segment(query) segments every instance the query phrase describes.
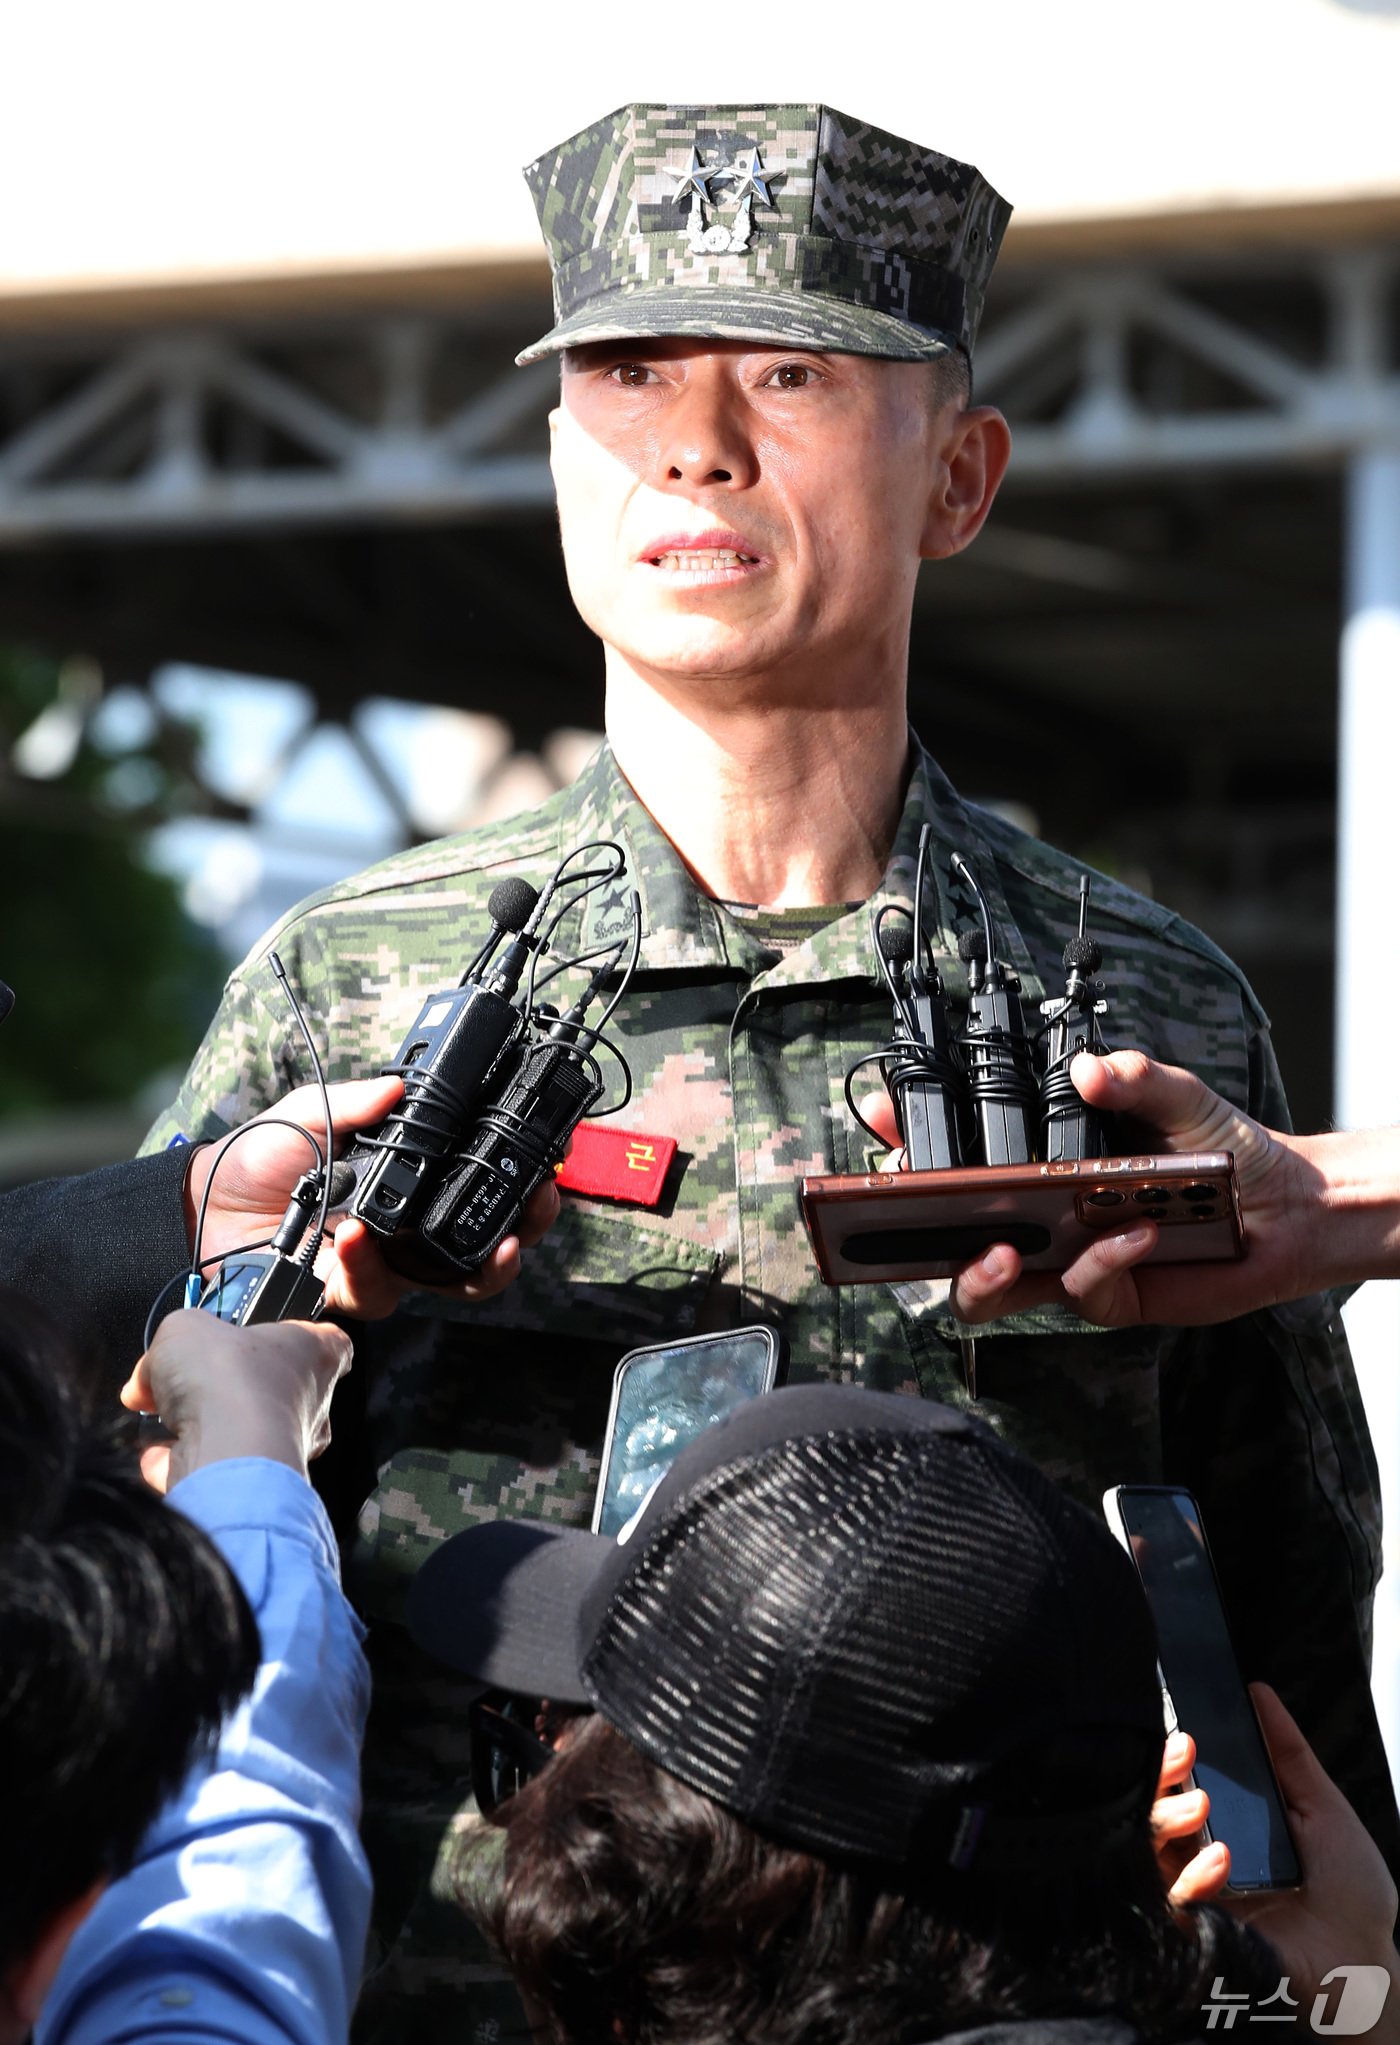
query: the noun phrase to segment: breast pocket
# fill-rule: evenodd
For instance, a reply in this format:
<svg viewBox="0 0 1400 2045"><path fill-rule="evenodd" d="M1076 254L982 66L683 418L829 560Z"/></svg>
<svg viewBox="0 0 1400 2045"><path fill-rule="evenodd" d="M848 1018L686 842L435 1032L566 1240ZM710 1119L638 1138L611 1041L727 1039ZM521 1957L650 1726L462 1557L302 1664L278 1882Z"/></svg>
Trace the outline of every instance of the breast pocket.
<svg viewBox="0 0 1400 2045"><path fill-rule="evenodd" d="M357 1346L357 1368L367 1342L372 1352L365 1424L379 1481L361 1513L350 1569L356 1599L371 1617L399 1617L408 1580L432 1547L464 1527L499 1516L535 1517L583 1527L590 1519L615 1364L627 1349L693 1332L720 1264L717 1251L628 1214L583 1211L568 1203L544 1242L524 1254L521 1278L495 1300L476 1306L424 1293L411 1295L391 1321L367 1330Z"/></svg>

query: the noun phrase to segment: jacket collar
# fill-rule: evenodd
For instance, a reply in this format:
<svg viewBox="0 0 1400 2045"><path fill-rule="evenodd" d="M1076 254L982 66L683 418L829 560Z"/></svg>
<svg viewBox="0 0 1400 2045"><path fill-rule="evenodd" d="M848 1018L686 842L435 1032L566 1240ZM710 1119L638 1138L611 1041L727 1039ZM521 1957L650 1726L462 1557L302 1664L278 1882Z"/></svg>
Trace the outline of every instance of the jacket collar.
<svg viewBox="0 0 1400 2045"><path fill-rule="evenodd" d="M812 939L764 971L767 954L699 888L676 849L638 799L605 743L575 784L574 799L561 819L560 855L593 839L616 838L625 845L629 874L641 897L643 929L640 969L648 974L701 969L728 971L766 987L856 980L884 985L872 935L873 916L888 902L912 911L919 839L925 822L933 828L932 894L925 904L925 922L950 995L966 994L966 971L957 957L957 933L975 921L972 903L952 882L948 861L955 850L969 863L987 897L1005 959L1021 973L1024 997L1031 1002L1043 992L1026 945L1009 911L997 863L980 830L976 811L965 804L931 756L911 732L910 775L892 852L874 896L821 930ZM601 936L608 915L607 890L592 898L583 925L585 943Z"/></svg>

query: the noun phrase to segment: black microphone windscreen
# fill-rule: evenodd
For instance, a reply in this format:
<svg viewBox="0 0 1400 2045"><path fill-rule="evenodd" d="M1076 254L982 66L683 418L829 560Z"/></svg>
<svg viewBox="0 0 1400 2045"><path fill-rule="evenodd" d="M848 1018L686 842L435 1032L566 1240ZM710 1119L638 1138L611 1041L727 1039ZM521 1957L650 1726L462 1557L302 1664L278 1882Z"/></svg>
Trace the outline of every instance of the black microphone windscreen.
<svg viewBox="0 0 1400 2045"><path fill-rule="evenodd" d="M912 927L904 918L891 916L880 924L878 935L879 949L884 959L892 964L904 963L912 958L914 949Z"/></svg>
<svg viewBox="0 0 1400 2045"><path fill-rule="evenodd" d="M512 876L504 879L497 884L489 896L487 906L490 917L499 928L515 932L523 929L538 901L538 890L522 877Z"/></svg>
<svg viewBox="0 0 1400 2045"><path fill-rule="evenodd" d="M1096 971L1102 963L1102 950L1093 938L1076 936L1068 941L1063 949L1062 960L1066 970Z"/></svg>
<svg viewBox="0 0 1400 2045"><path fill-rule="evenodd" d="M13 990L4 982L0 980L0 1022L4 1021L14 1007L15 997Z"/></svg>
<svg viewBox="0 0 1400 2045"><path fill-rule="evenodd" d="M959 959L966 963L981 962L985 963L987 959L987 947L984 933L980 930L968 929L960 933L957 946Z"/></svg>
<svg viewBox="0 0 1400 2045"><path fill-rule="evenodd" d="M338 1161L332 1164L330 1176L330 1189L329 1206L336 1209L351 1197L357 1184L357 1173L348 1162Z"/></svg>

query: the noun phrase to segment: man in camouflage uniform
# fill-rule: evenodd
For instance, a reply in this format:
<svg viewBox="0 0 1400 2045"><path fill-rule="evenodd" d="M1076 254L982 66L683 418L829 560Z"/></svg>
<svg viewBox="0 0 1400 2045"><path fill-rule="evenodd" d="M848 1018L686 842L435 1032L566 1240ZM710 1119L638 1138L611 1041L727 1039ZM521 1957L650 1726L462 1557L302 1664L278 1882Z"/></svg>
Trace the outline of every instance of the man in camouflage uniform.
<svg viewBox="0 0 1400 2045"><path fill-rule="evenodd" d="M425 1553L458 1528L502 1512L587 1524L615 1358L637 1343L761 1318L782 1323L793 1374L964 1402L967 1342L936 1282L828 1290L818 1281L796 1204L802 1174L864 1168L868 1149L842 1098L846 1068L887 1036L891 1016L870 935L873 908L910 901L921 826L934 831L939 962L955 1004L967 991L955 935L971 919L945 879L953 850L977 873L1028 1006L1060 987L1059 956L1076 916L1078 865L962 800L904 725L907 635L918 563L967 546L986 516L1009 450L1000 415L969 403L965 366L1009 209L977 171L824 108L634 109L589 127L528 170L554 260L557 326L521 360L566 350L553 454L570 588L606 648L609 744L570 790L522 818L403 854L299 907L274 939L340 1074L370 1073L393 1054L427 994L453 985L484 932L486 896L506 873L539 880L584 840L617 839L642 899L641 964L612 1027L633 1072L623 1141L642 1199L574 1195L511 1291L477 1308L425 1293L357 1340L359 1412L340 1410L333 1488L347 1525L361 1503L348 1578L369 1621L377 1690L365 1779L384 1965L368 1989L360 2036L493 2035L507 2008L424 1877L468 1767L461 1692L415 1656L399 1623L406 1584ZM1184 1480L1201 1496L1250 1675L1274 1682L1333 1771L1386 1840L1395 1812L1367 1692L1370 1604L1380 1554L1376 1469L1335 1308L1316 1300L1212 1330L1096 1329L1048 1306L978 1331L977 1410L1084 1500L1123 1480ZM1190 1069L1268 1123L1287 1123L1264 1015L1232 963L1170 912L1100 879L1093 899L1118 1038ZM238 970L179 1096L148 1142L217 1135L305 1074L263 942ZM617 905L594 896L582 941L613 934ZM661 1188L650 1166L677 1144Z"/></svg>

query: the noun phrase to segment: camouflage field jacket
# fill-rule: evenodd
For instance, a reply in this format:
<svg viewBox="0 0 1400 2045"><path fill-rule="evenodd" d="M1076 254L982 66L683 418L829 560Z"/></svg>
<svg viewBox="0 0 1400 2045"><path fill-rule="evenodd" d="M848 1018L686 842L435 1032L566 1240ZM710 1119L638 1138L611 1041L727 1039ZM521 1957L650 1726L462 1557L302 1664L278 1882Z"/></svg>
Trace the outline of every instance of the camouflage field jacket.
<svg viewBox="0 0 1400 2045"><path fill-rule="evenodd" d="M780 958L702 893L604 749L572 787L529 814L399 855L300 904L241 964L173 1106L153 1127L146 1148L220 1135L312 1075L266 957L276 947L311 1018L333 1079L374 1073L392 1057L428 993L453 985L487 929L486 896L507 873L540 882L562 855L590 838L616 838L642 899L641 964L611 1029L633 1070L623 1127L678 1141L666 1199L654 1210L567 1195L562 1218L507 1294L477 1309L418 1294L387 1322L357 1330L356 1371L336 1398L341 1522L359 1516L347 1581L371 1624L396 1619L410 1574L435 1542L468 1523L505 1512L587 1524L615 1359L637 1343L762 1317L782 1324L791 1345L791 1372L958 1402L967 1399L958 1330L937 1281L829 1289L817 1278L794 1184L805 1173L865 1169L871 1149L842 1099L847 1066L887 1038L891 1012L873 948L870 910L885 900L910 903L920 826L936 833L940 962L955 1006L967 988L955 934L970 919L945 894L949 852L959 851L978 875L1028 1007L1064 986L1059 954L1076 924L1079 865L961 798L919 747L892 857L877 896ZM1371 1595L1379 1566L1378 1482L1353 1371L1333 1301L1314 1300L1209 1330L1098 1330L1050 1308L977 1331L978 1412L1092 1506L1114 1481L1189 1481L1200 1495L1250 1673L1275 1681L1359 1802L1381 1793L1373 1765L1348 1764L1364 1714ZM1190 1068L1221 1093L1276 1126L1288 1121L1265 1019L1241 974L1200 931L1109 879L1095 879L1092 916L1111 1002L1108 1038ZM427 1804L463 1761L446 1686L426 1675L393 1625L381 1629L377 1660L383 1772L367 1769L368 1794ZM617 907L595 897L586 939Z"/></svg>

